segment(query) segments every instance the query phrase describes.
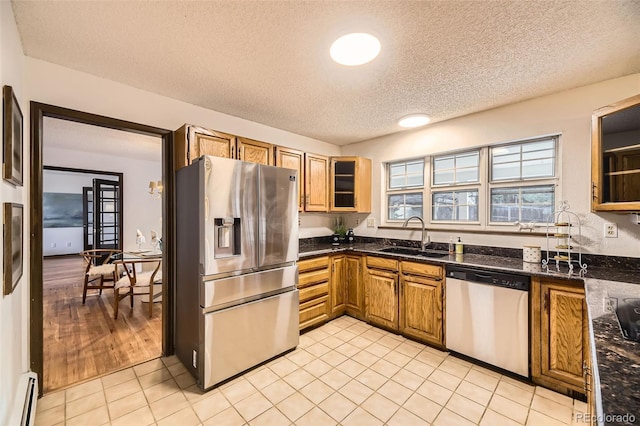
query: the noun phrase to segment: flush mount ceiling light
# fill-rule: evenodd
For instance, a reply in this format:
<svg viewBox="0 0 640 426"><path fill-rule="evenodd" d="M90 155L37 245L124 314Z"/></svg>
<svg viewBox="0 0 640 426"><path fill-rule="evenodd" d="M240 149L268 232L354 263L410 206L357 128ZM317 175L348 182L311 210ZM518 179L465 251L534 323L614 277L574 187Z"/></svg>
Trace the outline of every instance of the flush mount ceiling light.
<svg viewBox="0 0 640 426"><path fill-rule="evenodd" d="M399 119L398 124L402 127L408 128L419 127L425 125L430 122L430 117L425 114L412 114Z"/></svg>
<svg viewBox="0 0 640 426"><path fill-rule="evenodd" d="M330 51L330 55L334 61L343 65L352 66L362 65L369 62L379 55L381 47L379 40L375 37L366 33L351 33L338 38L331 46Z"/></svg>

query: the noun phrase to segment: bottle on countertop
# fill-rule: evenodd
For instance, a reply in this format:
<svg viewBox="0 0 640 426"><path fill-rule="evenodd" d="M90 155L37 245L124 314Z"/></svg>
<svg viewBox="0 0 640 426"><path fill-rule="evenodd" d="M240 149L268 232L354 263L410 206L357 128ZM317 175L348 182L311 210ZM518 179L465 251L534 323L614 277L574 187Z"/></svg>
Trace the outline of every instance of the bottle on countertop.
<svg viewBox="0 0 640 426"><path fill-rule="evenodd" d="M454 246L453 237L450 237L448 245L448 248L449 254L454 254Z"/></svg>
<svg viewBox="0 0 640 426"><path fill-rule="evenodd" d="M455 245L455 253L458 254L463 254L463 244L460 237L458 237L458 240Z"/></svg>

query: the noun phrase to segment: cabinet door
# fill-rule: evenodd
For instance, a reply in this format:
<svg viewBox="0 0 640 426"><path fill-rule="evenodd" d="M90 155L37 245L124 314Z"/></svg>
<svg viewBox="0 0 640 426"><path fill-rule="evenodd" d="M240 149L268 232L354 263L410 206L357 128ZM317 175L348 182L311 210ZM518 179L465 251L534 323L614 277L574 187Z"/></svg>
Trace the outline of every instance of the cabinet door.
<svg viewBox="0 0 640 426"><path fill-rule="evenodd" d="M290 149L285 147L275 146L275 165L279 167L294 169L298 171L298 210L303 211L304 202L303 201L303 188L304 172L303 168L304 164L304 154L300 151Z"/></svg>
<svg viewBox="0 0 640 426"><path fill-rule="evenodd" d="M209 155L227 158L234 158L235 142L235 138L231 137L224 137L199 133L193 133L194 139L190 153L190 162L203 155Z"/></svg>
<svg viewBox="0 0 640 426"><path fill-rule="evenodd" d="M185 124L174 132L174 147L175 169L177 170L190 164L196 159L203 155L211 155L220 157L231 158L235 158L236 140L235 136L191 125Z"/></svg>
<svg viewBox="0 0 640 426"><path fill-rule="evenodd" d="M331 311L332 315L337 316L341 315L344 311L346 306L345 304L346 288L345 280L346 280L346 256L334 256L331 260L331 290L330 294L331 302Z"/></svg>
<svg viewBox="0 0 640 426"><path fill-rule="evenodd" d="M442 281L432 279L422 278L403 274L400 285L400 331L405 334L435 345L443 346L443 292Z"/></svg>
<svg viewBox="0 0 640 426"><path fill-rule="evenodd" d="M362 315L364 299L361 269L361 256L346 256L346 309L349 314L359 317Z"/></svg>
<svg viewBox="0 0 640 426"><path fill-rule="evenodd" d="M392 273L375 270L368 270L366 275L365 286L365 316L368 321L392 329L397 330L398 326L398 299L397 295L398 277L397 273Z"/></svg>
<svg viewBox="0 0 640 426"><path fill-rule="evenodd" d="M337 157L331 159L330 182L330 210L340 212L370 212L371 208L371 160L359 157Z"/></svg>
<svg viewBox="0 0 640 426"><path fill-rule="evenodd" d="M245 138L237 138L238 154L237 158L241 160L266 165L274 165L274 148L272 144L267 143Z"/></svg>
<svg viewBox="0 0 640 426"><path fill-rule="evenodd" d="M328 211L328 194L327 190L328 180L328 157L312 154L305 154L305 197L304 210L308 212L315 211L320 212L324 212Z"/></svg>
<svg viewBox="0 0 640 426"><path fill-rule="evenodd" d="M531 296L538 307L534 306L532 356L538 358L532 361L532 378L537 382L565 393L569 390L583 393L585 388L584 367L589 360L588 325L587 311L584 290L581 286L567 283L557 280L539 280L538 289L534 280L534 291Z"/></svg>

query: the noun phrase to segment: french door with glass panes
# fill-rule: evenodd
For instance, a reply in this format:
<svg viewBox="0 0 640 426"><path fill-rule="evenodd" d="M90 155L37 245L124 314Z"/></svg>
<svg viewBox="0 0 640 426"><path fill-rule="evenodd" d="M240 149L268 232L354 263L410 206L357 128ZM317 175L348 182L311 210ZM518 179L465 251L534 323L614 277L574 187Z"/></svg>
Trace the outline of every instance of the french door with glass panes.
<svg viewBox="0 0 640 426"><path fill-rule="evenodd" d="M93 188L84 188L83 192L84 210L84 239L86 249L122 249L122 192L119 182L101 179L93 179Z"/></svg>

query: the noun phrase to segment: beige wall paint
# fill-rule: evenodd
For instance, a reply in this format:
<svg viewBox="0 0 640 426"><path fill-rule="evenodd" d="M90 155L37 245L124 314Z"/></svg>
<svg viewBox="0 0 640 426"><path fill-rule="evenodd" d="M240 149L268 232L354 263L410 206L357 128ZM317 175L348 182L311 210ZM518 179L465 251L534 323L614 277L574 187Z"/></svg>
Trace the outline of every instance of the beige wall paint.
<svg viewBox="0 0 640 426"><path fill-rule="evenodd" d="M590 174L591 114L595 109L640 93L640 73L539 98L438 123L416 130L399 133L342 147L342 155L359 155L373 159L373 186L372 215L378 225L384 216L381 203L384 193L382 189L382 163L387 161L422 156L430 154L517 140L552 134L560 134L560 171L561 177L560 198L568 201L583 223L582 229L585 252L612 255L640 257L640 226L632 224L628 215L590 212ZM452 232L440 232L433 229L429 232L435 241L447 242L450 236L461 236L463 241L469 244L490 245L521 248L523 244L539 244L546 248L546 238L529 237L523 232L522 236L508 236L466 233L462 231ZM357 234L384 237L420 239L419 231L379 230L375 228L367 228L364 220L356 230ZM619 228L619 237L615 239L604 239L603 234L604 222L615 222Z"/></svg>
<svg viewBox="0 0 640 426"><path fill-rule="evenodd" d="M0 341L2 345L0 352L0 424L10 424L9 418L15 399L15 392L20 375L28 370L28 289L29 276L28 215L29 208L28 191L28 183L21 187L16 187L0 179L0 204L7 202L15 202L24 204L25 222L23 275L13 293L0 299ZM24 66L24 58L10 2L2 1L0 5L0 81L2 86L9 85L13 87L24 117L24 133L28 134L28 105L23 78ZM24 165L23 176L29 176L28 148L23 151L27 161ZM0 287L2 287L2 280L4 244L0 250ZM28 145L28 135L23 139Z"/></svg>
<svg viewBox="0 0 640 426"><path fill-rule="evenodd" d="M331 156L341 154L339 146L292 133L200 107L180 101L134 88L126 85L43 61L26 57L26 85L29 99L45 103L172 130L177 129L185 123L193 124L241 136L264 141L308 152ZM332 221L329 215L304 214L300 214L300 238L330 234Z"/></svg>

